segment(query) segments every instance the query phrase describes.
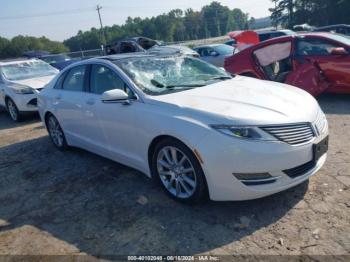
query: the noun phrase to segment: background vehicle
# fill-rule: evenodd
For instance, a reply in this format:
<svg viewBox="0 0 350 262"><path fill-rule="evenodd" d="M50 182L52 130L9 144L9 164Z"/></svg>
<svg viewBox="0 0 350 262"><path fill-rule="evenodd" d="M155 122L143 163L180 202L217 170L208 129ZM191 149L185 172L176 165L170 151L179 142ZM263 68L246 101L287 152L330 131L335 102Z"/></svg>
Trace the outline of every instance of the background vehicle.
<svg viewBox="0 0 350 262"><path fill-rule="evenodd" d="M310 24L299 24L301 25L297 25L293 26L293 30L296 32L309 32L314 30L316 28L313 26L308 25Z"/></svg>
<svg viewBox="0 0 350 262"><path fill-rule="evenodd" d="M335 93L350 93L350 70L346 70L350 67L350 38L341 35L328 33L308 33L295 36L289 36L272 39L246 49L225 60L225 68L228 72L263 79L290 84L301 88L316 96L324 91Z"/></svg>
<svg viewBox="0 0 350 262"><path fill-rule="evenodd" d="M262 31L256 31L259 37L260 42L266 41L266 40L283 36L294 35L296 33L291 30L264 30Z"/></svg>
<svg viewBox="0 0 350 262"><path fill-rule="evenodd" d="M73 59L64 54L53 54L49 55L44 55L39 58L59 70L61 70L67 66L80 60L81 59Z"/></svg>
<svg viewBox="0 0 350 262"><path fill-rule="evenodd" d="M126 53L143 52L147 52L153 54L181 54L193 56L198 58L198 54L191 49L185 46L175 45L164 45L162 42L144 37L134 37L124 40L120 41L113 45L106 45L106 52L108 55Z"/></svg>
<svg viewBox="0 0 350 262"><path fill-rule="evenodd" d="M316 28L312 31L317 32L330 32L347 35L348 36L350 36L350 25L340 24L338 25L333 25Z"/></svg>
<svg viewBox="0 0 350 262"><path fill-rule="evenodd" d="M229 57L230 56L235 52L235 48L231 46L229 46L225 44L213 44L211 45L204 45L194 48L194 49L199 55L200 59L207 62L217 66L219 67L223 67L224 65L225 58Z"/></svg>
<svg viewBox="0 0 350 262"><path fill-rule="evenodd" d="M236 40L232 39L224 43L225 44L230 46L235 47L236 43L237 44Z"/></svg>
<svg viewBox="0 0 350 262"><path fill-rule="evenodd" d="M50 52L42 50L31 50L33 51L28 51L23 53L23 57L30 58L39 58L43 56L49 55L50 53Z"/></svg>
<svg viewBox="0 0 350 262"><path fill-rule="evenodd" d="M33 112L37 112L37 95L43 88L59 71L48 64L40 60L34 59L27 60L19 59L15 60L0 61L0 105L4 106L8 109L9 114L14 121L20 121L24 113Z"/></svg>
<svg viewBox="0 0 350 262"><path fill-rule="evenodd" d="M39 94L38 104L40 115L46 126L54 145L63 151L68 145L80 147L137 169L158 181L165 191L176 200L187 202L197 202L209 196L212 200L240 200L258 198L278 192L299 184L318 171L326 160L328 127L325 117L314 98L302 90L289 86L279 89L278 84L239 76L233 77L222 70L201 60L181 55L165 56L142 54L126 54L82 61L67 68Z"/></svg>

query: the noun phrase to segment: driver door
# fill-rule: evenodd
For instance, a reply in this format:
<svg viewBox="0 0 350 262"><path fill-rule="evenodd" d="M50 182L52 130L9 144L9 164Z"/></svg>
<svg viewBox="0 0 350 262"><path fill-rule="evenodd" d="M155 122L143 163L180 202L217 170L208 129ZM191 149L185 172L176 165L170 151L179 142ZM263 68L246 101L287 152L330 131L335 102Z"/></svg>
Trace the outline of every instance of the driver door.
<svg viewBox="0 0 350 262"><path fill-rule="evenodd" d="M110 158L133 166L138 165L140 161L140 157L137 153L137 143L135 143L135 130L137 127L137 116L143 103L138 102L137 98L133 91L127 86L123 80L113 68L100 64L93 64L90 68L90 86L88 95L86 97L83 109L86 129L86 135L89 139L89 143L91 150ZM120 89L126 92L129 96L129 101L104 102L100 99L103 93L114 89Z"/></svg>

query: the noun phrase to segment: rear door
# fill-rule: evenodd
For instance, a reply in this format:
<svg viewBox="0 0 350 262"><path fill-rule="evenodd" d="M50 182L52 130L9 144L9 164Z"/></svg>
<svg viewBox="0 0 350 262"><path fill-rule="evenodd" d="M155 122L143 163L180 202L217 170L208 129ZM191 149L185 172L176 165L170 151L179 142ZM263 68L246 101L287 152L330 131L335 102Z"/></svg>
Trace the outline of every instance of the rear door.
<svg viewBox="0 0 350 262"><path fill-rule="evenodd" d="M82 110L85 96L86 96L87 80L87 65L79 65L71 69L66 73L64 78L60 79L62 81L62 85L58 91L54 93L53 102L55 109L55 115L63 128L65 133L69 140L72 140L74 143L84 141L85 139L83 135L84 125L82 114Z"/></svg>

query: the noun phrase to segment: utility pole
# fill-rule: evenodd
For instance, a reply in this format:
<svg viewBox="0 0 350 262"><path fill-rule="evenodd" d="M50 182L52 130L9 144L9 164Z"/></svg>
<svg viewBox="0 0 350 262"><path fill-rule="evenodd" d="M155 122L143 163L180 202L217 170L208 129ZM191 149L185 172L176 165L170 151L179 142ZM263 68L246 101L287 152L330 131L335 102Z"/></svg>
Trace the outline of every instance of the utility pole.
<svg viewBox="0 0 350 262"><path fill-rule="evenodd" d="M105 45L106 43L106 39L104 29L102 22L102 20L101 16L100 11L102 8L102 6L98 5L97 5L96 9L98 13L100 23L101 29L101 39L102 45Z"/></svg>

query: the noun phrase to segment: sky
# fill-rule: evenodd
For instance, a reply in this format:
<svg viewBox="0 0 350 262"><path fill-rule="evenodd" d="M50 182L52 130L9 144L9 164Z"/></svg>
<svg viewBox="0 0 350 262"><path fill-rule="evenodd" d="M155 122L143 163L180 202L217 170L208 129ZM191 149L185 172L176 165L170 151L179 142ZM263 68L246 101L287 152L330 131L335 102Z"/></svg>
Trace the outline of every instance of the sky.
<svg viewBox="0 0 350 262"><path fill-rule="evenodd" d="M202 6L209 4L212 0L126 0L32 0L1 0L0 17L0 36L8 38L21 34L40 37L45 36L53 40L61 41L75 35L80 30L86 31L93 27L100 28L96 6L98 5L102 6L101 13L104 26L110 26L114 24L123 24L128 16L145 18L155 16L177 8L184 9L191 8L195 10L200 10ZM268 9L273 6L271 0L217 0L218 2L231 8L239 8L246 13L255 18L265 17L270 15Z"/></svg>

